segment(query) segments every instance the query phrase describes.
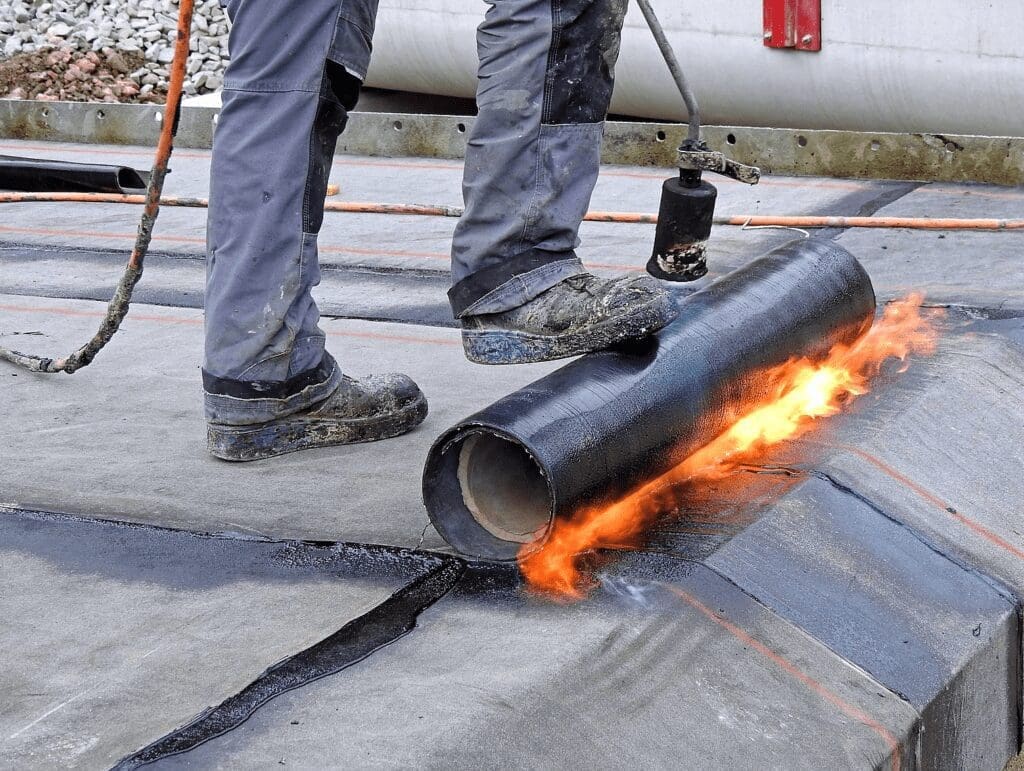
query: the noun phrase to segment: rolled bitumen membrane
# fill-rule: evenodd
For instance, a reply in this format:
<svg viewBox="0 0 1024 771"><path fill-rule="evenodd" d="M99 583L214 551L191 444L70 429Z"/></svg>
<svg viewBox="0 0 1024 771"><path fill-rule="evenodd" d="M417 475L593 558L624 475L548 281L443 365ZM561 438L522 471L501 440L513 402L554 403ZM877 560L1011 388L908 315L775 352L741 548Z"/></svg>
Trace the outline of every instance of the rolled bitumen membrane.
<svg viewBox="0 0 1024 771"><path fill-rule="evenodd" d="M88 164L0 155L0 189L30 192L81 192L104 193L136 193L146 188L148 173L138 171L130 167L99 164Z"/></svg>
<svg viewBox="0 0 1024 771"><path fill-rule="evenodd" d="M554 518L568 517L582 507L613 500L638 484L664 473L727 428L735 409L765 396L771 385L763 375L764 370L796 357L821 358L835 343L853 341L870 326L876 305L870 278L852 254L831 242L810 239L789 243L680 301L680 317L654 337L583 357L479 411L442 434L428 454L423 477L423 498L433 525L451 546L467 556L495 560L513 560L525 544L541 544Z"/></svg>

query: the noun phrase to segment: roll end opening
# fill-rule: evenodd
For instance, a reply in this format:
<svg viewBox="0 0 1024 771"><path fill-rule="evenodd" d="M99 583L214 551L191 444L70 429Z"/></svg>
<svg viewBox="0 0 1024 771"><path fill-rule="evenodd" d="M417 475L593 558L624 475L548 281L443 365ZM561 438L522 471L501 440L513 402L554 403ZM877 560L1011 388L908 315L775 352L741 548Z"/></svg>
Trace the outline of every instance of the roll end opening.
<svg viewBox="0 0 1024 771"><path fill-rule="evenodd" d="M510 437L486 428L476 427L457 434L431 453L424 479L424 500L434 525L450 544L464 554L491 559L510 560L515 558L524 545L540 541L549 527L554 515L554 498L548 477L541 465L524 446Z"/></svg>
<svg viewBox="0 0 1024 771"><path fill-rule="evenodd" d="M480 432L468 436L459 450L458 469L459 488L465 505L478 524L498 538L519 543L529 543L543 534L550 522L552 516L548 486L541 468L523 447L495 434Z"/></svg>

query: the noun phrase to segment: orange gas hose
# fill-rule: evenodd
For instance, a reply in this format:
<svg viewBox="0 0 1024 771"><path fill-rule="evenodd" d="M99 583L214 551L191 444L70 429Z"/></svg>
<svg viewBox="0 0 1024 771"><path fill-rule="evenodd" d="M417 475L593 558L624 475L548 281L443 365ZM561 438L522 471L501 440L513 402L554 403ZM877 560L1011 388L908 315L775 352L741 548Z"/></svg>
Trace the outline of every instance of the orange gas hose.
<svg viewBox="0 0 1024 771"><path fill-rule="evenodd" d="M880 228L934 230L983 230L987 231L1024 229L1024 219L884 217L789 215L723 215L714 217L715 224L730 226L816 228ZM462 215L462 207L437 204L411 204L326 201L324 209L329 212L366 213L423 216L458 217ZM141 204L147 202L143 196L99 193L42 193L0 192L0 203L35 202L73 202ZM657 214L607 211L589 211L585 217L586 221L643 224L656 224ZM160 199L160 206L203 208L209 206L206 198L166 196Z"/></svg>
<svg viewBox="0 0 1024 771"><path fill-rule="evenodd" d="M89 364L116 333L129 310L132 293L142 274L144 259L150 245L153 230L162 202L162 191L178 125L181 98L187 65L194 0L180 0L174 53L161 130L150 179L145 196L133 196L130 202L144 205L134 246L99 329L88 342L64 358L53 359L0 347L0 358L32 371L48 373L64 372L70 374Z"/></svg>

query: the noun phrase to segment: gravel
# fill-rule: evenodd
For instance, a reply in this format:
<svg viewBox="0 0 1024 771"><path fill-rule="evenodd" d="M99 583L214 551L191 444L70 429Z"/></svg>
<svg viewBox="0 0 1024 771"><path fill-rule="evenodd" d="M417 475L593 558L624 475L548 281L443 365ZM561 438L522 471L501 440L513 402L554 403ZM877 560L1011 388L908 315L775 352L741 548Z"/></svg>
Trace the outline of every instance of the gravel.
<svg viewBox="0 0 1024 771"><path fill-rule="evenodd" d="M106 47L98 51L80 51L68 48L52 48L18 54L0 61L0 95L13 99L122 102L162 103L166 98L166 90L155 83L157 77L148 75L143 77L153 77L151 84L141 85L130 73L144 68L145 60L140 52L119 52Z"/></svg>
<svg viewBox="0 0 1024 771"><path fill-rule="evenodd" d="M98 99L109 101L154 101L165 93L176 35L177 3L164 0L0 0L0 68L6 64L20 67L53 61L58 62L47 75L32 82L16 83L5 91L8 97L46 99ZM187 97L220 89L227 61L229 21L218 0L197 0L190 45L191 52L185 89ZM89 63L97 65L97 71L111 73L104 65L113 54L138 65L128 74L112 73L120 81L76 87L80 73L90 76ZM60 65L70 63L76 66L73 76L66 80ZM46 90L34 87L42 81L54 84ZM122 81L131 81L136 87L135 93Z"/></svg>

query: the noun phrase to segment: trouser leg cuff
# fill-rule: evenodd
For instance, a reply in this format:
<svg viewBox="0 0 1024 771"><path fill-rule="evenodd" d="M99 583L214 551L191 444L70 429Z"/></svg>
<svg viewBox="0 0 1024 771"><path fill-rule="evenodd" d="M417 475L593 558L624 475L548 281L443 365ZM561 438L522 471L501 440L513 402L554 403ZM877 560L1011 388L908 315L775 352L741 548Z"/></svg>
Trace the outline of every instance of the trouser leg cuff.
<svg viewBox="0 0 1024 771"><path fill-rule="evenodd" d="M567 278L587 272L574 252L556 253L534 249L519 256L505 260L498 265L476 272L455 284L447 293L456 319L470 315L480 315L503 312L523 305Z"/></svg>
<svg viewBox="0 0 1024 771"><path fill-rule="evenodd" d="M342 379L342 374L334 358L325 353L319 365L284 381L243 381L217 377L203 370L205 414L209 422L230 425L247 425L265 422L286 416L307 408L326 399L336 390Z"/></svg>

